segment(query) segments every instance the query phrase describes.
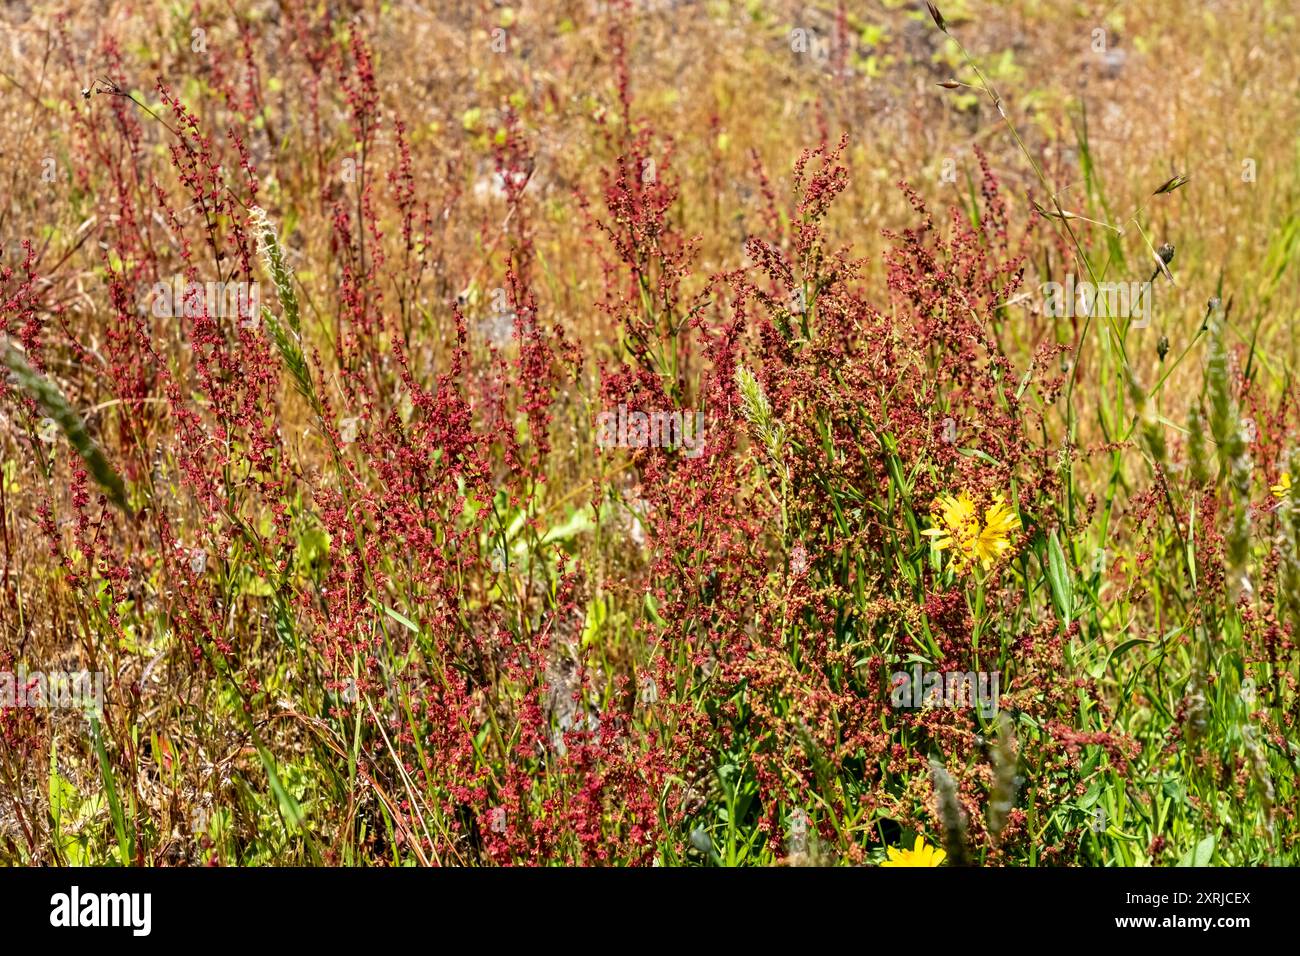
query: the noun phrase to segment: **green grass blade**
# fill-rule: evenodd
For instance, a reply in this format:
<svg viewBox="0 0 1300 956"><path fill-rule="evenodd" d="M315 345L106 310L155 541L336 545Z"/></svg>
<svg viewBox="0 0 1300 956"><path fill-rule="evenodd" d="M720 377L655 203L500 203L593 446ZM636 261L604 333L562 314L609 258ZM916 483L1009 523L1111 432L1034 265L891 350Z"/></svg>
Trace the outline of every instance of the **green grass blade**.
<svg viewBox="0 0 1300 956"><path fill-rule="evenodd" d="M113 503L127 514L131 514L124 483L88 432L82 419L56 385L33 369L22 353L6 342L3 352L3 363L10 371L12 379L20 389L36 401L46 415L57 423L64 435L86 464L95 479Z"/></svg>

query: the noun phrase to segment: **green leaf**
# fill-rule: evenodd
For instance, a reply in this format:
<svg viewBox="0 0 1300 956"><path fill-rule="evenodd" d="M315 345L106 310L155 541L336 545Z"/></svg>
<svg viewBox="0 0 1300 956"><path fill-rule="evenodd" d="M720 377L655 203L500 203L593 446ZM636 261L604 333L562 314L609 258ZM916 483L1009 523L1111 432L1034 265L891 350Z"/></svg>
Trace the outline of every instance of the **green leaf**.
<svg viewBox="0 0 1300 956"><path fill-rule="evenodd" d="M1152 644L1156 642L1150 640L1138 638L1134 638L1124 642L1117 646L1110 654L1107 661L1107 666L1118 662L1121 657L1135 646L1143 644Z"/></svg>
<svg viewBox="0 0 1300 956"><path fill-rule="evenodd" d="M266 748L259 743L256 746L259 758L267 775L270 787L276 798L287 827L292 828L299 826L304 819L304 815L298 802L285 788L281 782L277 770L274 758Z"/></svg>
<svg viewBox="0 0 1300 956"><path fill-rule="evenodd" d="M1214 852L1216 841L1215 835L1211 834L1198 842L1193 848L1188 850L1180 859L1177 865L1181 867L1204 867L1209 866Z"/></svg>
<svg viewBox="0 0 1300 956"><path fill-rule="evenodd" d="M377 608L383 610L389 617L409 630L413 633L419 634L419 626L404 616L388 607L380 604L371 599L371 603Z"/></svg>
<svg viewBox="0 0 1300 956"><path fill-rule="evenodd" d="M311 567L324 561L329 555L331 541L328 532L321 526L313 522L303 526L297 535L297 545L296 554L300 570L309 571Z"/></svg>
<svg viewBox="0 0 1300 956"><path fill-rule="evenodd" d="M56 847L62 849L63 840L61 831L64 820L75 816L80 804L79 795L74 786L57 771L57 736L51 734L50 767L48 781L48 794L51 823L51 835Z"/></svg>
<svg viewBox="0 0 1300 956"><path fill-rule="evenodd" d="M1066 560L1054 530L1047 539L1047 574L1052 598L1059 616L1066 627L1070 624L1074 603L1071 578Z"/></svg>
<svg viewBox="0 0 1300 956"><path fill-rule="evenodd" d="M659 627L667 627L667 622L658 612L658 602L651 593L646 593L644 603L646 609L652 621Z"/></svg>
<svg viewBox="0 0 1300 956"><path fill-rule="evenodd" d="M558 541L565 541L594 528L590 506L576 511L564 522L548 530L542 537L542 544L548 544Z"/></svg>
<svg viewBox="0 0 1300 956"><path fill-rule="evenodd" d="M605 599L598 597L593 597L587 605L586 617L581 640L582 646L589 646L603 628L608 617L608 611Z"/></svg>
<svg viewBox="0 0 1300 956"><path fill-rule="evenodd" d="M118 842L121 866L129 866L133 856L131 849L123 807L117 793L112 770L104 744L98 716L90 715L90 730L94 748L98 759L111 817Z"/></svg>
<svg viewBox="0 0 1300 956"><path fill-rule="evenodd" d="M265 598L276 594L276 589L272 584L246 567L241 569L241 581L238 592L245 595Z"/></svg>

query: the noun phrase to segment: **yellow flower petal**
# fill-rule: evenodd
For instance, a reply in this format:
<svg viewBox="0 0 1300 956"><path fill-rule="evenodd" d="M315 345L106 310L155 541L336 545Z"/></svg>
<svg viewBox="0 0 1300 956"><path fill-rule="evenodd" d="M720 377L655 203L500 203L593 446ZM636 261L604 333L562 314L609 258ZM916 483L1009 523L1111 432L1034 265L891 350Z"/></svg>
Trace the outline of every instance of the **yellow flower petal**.
<svg viewBox="0 0 1300 956"><path fill-rule="evenodd" d="M933 527L921 532L930 537L936 550L952 552L952 567L960 571L973 561L977 561L987 570L1011 545L1011 533L1021 529L1021 522L1015 510L1007 504L1001 494L994 495L981 524L973 498L963 490L957 498L947 495L940 496L931 517Z"/></svg>
<svg viewBox="0 0 1300 956"><path fill-rule="evenodd" d="M919 833L915 838L912 849L908 850L892 847L886 849L887 859L879 864L882 867L936 867L942 864L946 858L946 851L926 845Z"/></svg>
<svg viewBox="0 0 1300 956"><path fill-rule="evenodd" d="M1280 500L1289 497L1292 485L1292 480L1289 472L1284 471L1280 474L1278 484L1272 486L1270 490L1275 497Z"/></svg>

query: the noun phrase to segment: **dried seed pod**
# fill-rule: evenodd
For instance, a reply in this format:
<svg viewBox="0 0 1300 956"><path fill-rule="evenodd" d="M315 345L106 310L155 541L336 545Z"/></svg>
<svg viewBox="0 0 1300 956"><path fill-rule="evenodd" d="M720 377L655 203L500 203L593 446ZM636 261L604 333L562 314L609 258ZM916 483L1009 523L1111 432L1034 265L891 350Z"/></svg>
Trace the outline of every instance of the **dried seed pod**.
<svg viewBox="0 0 1300 956"><path fill-rule="evenodd" d="M945 19L937 8L935 4L927 0L926 6L935 24L943 33L948 33Z"/></svg>

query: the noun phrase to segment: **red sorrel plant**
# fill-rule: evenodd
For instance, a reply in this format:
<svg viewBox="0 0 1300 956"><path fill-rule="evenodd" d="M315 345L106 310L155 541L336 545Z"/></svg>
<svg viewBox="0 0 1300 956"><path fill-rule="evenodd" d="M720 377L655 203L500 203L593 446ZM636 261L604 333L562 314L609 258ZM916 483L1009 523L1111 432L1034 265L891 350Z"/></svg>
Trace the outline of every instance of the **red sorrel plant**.
<svg viewBox="0 0 1300 956"><path fill-rule="evenodd" d="M5 459L0 481L0 668L80 666L106 675L105 710L95 718L0 705L0 859L42 863L439 865L875 863L919 837L957 864L1142 863L1216 858L1233 863L1292 859L1300 529L1290 481L1299 474L1293 387L1239 310L1212 304L1202 331L1150 348L1111 316L1050 322L1034 284L1063 268L1127 270L1087 145L979 138L966 200L940 207L918 176L895 192L875 187L900 109L865 143L831 130L860 112L855 73L925 71L954 51L921 42L903 14L870 45L844 3L826 20L832 53L815 86L710 10L616 8L536 42L554 9L496 10L467 25L436 10L348 5L348 17L295 0L269 14L224 12L207 3L165 16L148 50L119 43L107 14L92 45L72 13L50 27L50 77L18 100L59 173L36 200L17 189L0 278L0 334L27 376L0 385ZM743 95L752 76L779 76L809 104L788 134L816 145L795 158L775 118ZM898 699L912 672L985 678L990 707ZM720 47L681 65L681 89L655 86L675 45L639 42L684 22ZM1016 114L979 75L985 100L955 106L942 134ZM1157 192L1180 256L1162 264L1160 293L1200 253L1176 231L1175 179ZM198 289L210 283L263 290L258 309L231 315ZM610 439L601 420L631 413L667 425ZM59 396L70 414L52 430L39 396ZM1017 199L1025 159L1046 201ZM186 59L198 23L211 55ZM509 39L485 61L483 29ZM416 53L456 48L431 68ZM698 104L685 83L717 83ZM185 291L166 309L156 288Z"/></svg>

